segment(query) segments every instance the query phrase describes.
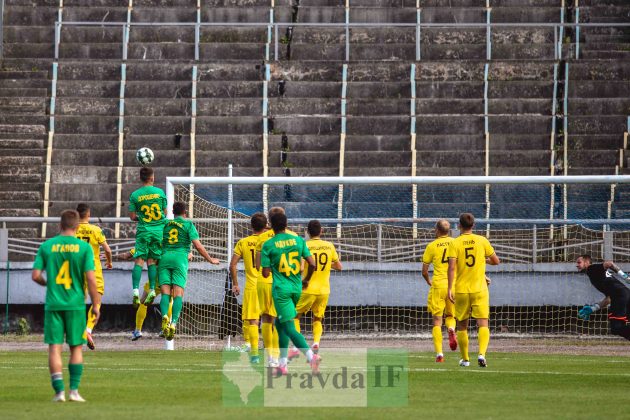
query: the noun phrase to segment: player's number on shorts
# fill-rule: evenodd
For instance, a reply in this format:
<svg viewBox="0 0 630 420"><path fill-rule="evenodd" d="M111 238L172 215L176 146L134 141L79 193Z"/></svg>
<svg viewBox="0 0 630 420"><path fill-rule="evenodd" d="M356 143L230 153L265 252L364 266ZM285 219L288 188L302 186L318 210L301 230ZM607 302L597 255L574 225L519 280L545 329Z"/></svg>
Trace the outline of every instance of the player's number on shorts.
<svg viewBox="0 0 630 420"><path fill-rule="evenodd" d="M142 220L147 223L153 220L162 220L162 213L160 207L156 202L150 206L146 205L141 206L140 210L144 213L145 217Z"/></svg>
<svg viewBox="0 0 630 420"><path fill-rule="evenodd" d="M328 255L325 253L317 254L319 253L314 253L313 256L318 267L316 267L316 272L319 268L319 271L324 271L328 262Z"/></svg>
<svg viewBox="0 0 630 420"><path fill-rule="evenodd" d="M465 249L465 257L466 261L465 262L466 266L471 267L473 267L475 264L476 260L474 254L468 251L472 251L475 249L472 247L468 247L466 248ZM470 258L470 263L469 261Z"/></svg>
<svg viewBox="0 0 630 420"><path fill-rule="evenodd" d="M63 262L55 280L56 284L62 284L66 290L71 288L72 284L72 279L70 275L69 261L67 260Z"/></svg>
<svg viewBox="0 0 630 420"><path fill-rule="evenodd" d="M278 270L283 273L287 276L299 274L300 270L300 262L298 258L299 254L296 250L296 252L292 252L288 253L288 260L287 258L287 254L282 254L280 261Z"/></svg>
<svg viewBox="0 0 630 420"><path fill-rule="evenodd" d="M172 245L172 244L176 244L178 241L178 231L175 227L168 232L168 243Z"/></svg>
<svg viewBox="0 0 630 420"><path fill-rule="evenodd" d="M447 249L445 248L442 255L441 262L445 264L448 263L448 259L446 253L447 255Z"/></svg>

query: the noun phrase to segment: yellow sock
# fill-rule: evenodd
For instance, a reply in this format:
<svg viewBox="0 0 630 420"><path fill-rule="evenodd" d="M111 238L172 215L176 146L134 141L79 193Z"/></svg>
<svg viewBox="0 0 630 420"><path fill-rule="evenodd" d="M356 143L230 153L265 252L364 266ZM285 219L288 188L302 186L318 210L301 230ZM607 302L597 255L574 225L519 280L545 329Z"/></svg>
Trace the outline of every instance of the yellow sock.
<svg viewBox="0 0 630 420"><path fill-rule="evenodd" d="M469 340L467 332L467 330L459 331L458 329L457 333L457 337L460 350L460 353L462 357L462 359L468 361L469 359L468 348L469 344Z"/></svg>
<svg viewBox="0 0 630 420"><path fill-rule="evenodd" d="M436 354L442 354L443 352L442 342L443 338L442 334L442 330L441 326L433 326L432 331L432 335L433 339L434 347Z"/></svg>
<svg viewBox="0 0 630 420"><path fill-rule="evenodd" d="M272 355L272 345L273 347L272 340L273 340L272 325L269 323L262 323L262 328L261 326L264 347L268 357Z"/></svg>
<svg viewBox="0 0 630 420"><path fill-rule="evenodd" d="M91 333L95 325L96 320L92 312L92 307L94 306L90 306L90 308L88 312L88 317L87 321L86 330ZM99 304L98 308L100 309L101 306Z"/></svg>
<svg viewBox="0 0 630 420"><path fill-rule="evenodd" d="M452 329L454 330L456 326L456 321L453 316L449 316L445 318L445 324L447 328L448 329Z"/></svg>
<svg viewBox="0 0 630 420"><path fill-rule="evenodd" d="M272 333L272 346L271 350L272 350L271 354L274 359L278 359L280 357L279 340L279 336L276 328L273 328Z"/></svg>
<svg viewBox="0 0 630 420"><path fill-rule="evenodd" d="M138 307L136 314L136 325L135 329L139 331L141 331L143 326L143 324L147 314L147 306L142 304Z"/></svg>
<svg viewBox="0 0 630 420"><path fill-rule="evenodd" d="M319 343L321 339L321 337L323 333L323 326L321 321L314 321L313 324L313 339L314 343Z"/></svg>
<svg viewBox="0 0 630 420"><path fill-rule="evenodd" d="M258 351L258 344L259 338L258 325L254 324L251 324L247 326L249 342L251 346L250 355L254 356L258 356L259 352Z"/></svg>
<svg viewBox="0 0 630 420"><path fill-rule="evenodd" d="M168 315L169 319L173 320L172 319L172 314L173 300L172 296L171 296L169 304Z"/></svg>
<svg viewBox="0 0 630 420"><path fill-rule="evenodd" d="M489 328L487 327L479 327L478 335L479 345L479 355L481 355L485 356L489 343L490 335Z"/></svg>
<svg viewBox="0 0 630 420"><path fill-rule="evenodd" d="M294 321L295 328L299 334L300 332L301 334L300 322L299 318L295 318Z"/></svg>
<svg viewBox="0 0 630 420"><path fill-rule="evenodd" d="M242 329L243 334L243 338L246 343L249 343L249 327L250 325L248 320L243 320Z"/></svg>

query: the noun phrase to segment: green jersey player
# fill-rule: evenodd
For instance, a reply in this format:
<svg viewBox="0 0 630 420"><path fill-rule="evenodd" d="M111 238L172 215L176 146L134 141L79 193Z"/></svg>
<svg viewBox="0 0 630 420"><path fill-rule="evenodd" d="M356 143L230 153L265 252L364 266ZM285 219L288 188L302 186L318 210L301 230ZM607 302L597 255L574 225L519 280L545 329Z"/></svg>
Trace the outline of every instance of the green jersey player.
<svg viewBox="0 0 630 420"><path fill-rule="evenodd" d="M135 264L132 272L133 306L138 307L140 302L139 293L139 285L141 280L142 270L145 260L147 264L149 283L149 292L143 303L148 306L152 303L156 296L155 289L157 277L157 268L156 263L162 255L162 237L165 220L166 198L163 190L154 186L154 173L151 168L143 167L140 171L140 176L143 186L132 193L130 197L129 214L131 220L138 222L136 233L135 251L134 258Z"/></svg>
<svg viewBox="0 0 630 420"><path fill-rule="evenodd" d="M280 362L276 374L287 375L288 350L289 340L305 354L314 374L319 374L320 355L314 354L309 347L304 337L295 329L294 320L297 314L296 307L301 295L302 289L307 287L316 265L314 260L304 240L300 237L285 233L287 226L287 216L283 213L276 213L270 216L270 222L275 235L264 243L261 253L262 276L266 278L272 273L272 296L277 315L275 324L279 334ZM306 277L302 281L301 272L301 259L307 260L308 268Z"/></svg>
<svg viewBox="0 0 630 420"><path fill-rule="evenodd" d="M219 260L210 256L200 242L197 230L193 223L186 219L186 205L182 202L176 202L173 206L174 219L169 221L163 228L163 254L159 266L159 281L162 294L160 308L163 315L162 324L162 330L167 340L173 340L177 324L183 305L183 296L188 274L188 255L192 244L203 257L207 261L212 264L219 264ZM167 316L171 294L173 298L172 319Z"/></svg>
<svg viewBox="0 0 630 420"><path fill-rule="evenodd" d="M69 345L71 353L69 362L70 384L69 400L79 402L86 401L79 395L78 390L83 370L82 345L86 343L86 324L84 278L87 282L87 286L92 302L91 311L96 323L99 317L100 297L96 282L93 252L89 244L75 237L79 222L79 214L73 210L65 210L61 215L61 233L43 243L38 250L32 272L32 280L46 287L44 330L44 340L49 346L49 366L52 384L55 394L53 401L65 402L64 384L62 376L62 360L61 356L64 340ZM41 275L44 270L47 276Z"/></svg>

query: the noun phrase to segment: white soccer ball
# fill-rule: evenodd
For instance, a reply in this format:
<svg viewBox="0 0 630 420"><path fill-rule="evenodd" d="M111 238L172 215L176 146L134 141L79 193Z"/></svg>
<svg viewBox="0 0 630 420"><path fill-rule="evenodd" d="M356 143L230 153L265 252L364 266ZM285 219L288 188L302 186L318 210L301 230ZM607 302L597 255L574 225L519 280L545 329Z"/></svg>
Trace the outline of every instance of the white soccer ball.
<svg viewBox="0 0 630 420"><path fill-rule="evenodd" d="M141 166L146 166L151 164L154 159L154 154L152 150L146 147L141 147L143 148L138 149L136 153L136 159Z"/></svg>

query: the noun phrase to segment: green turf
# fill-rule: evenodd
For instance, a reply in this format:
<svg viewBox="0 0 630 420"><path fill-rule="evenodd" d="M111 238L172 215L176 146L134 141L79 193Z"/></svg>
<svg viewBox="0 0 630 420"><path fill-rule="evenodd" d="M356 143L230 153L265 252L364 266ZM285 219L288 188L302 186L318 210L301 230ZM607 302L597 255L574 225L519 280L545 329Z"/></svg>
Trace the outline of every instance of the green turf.
<svg viewBox="0 0 630 420"><path fill-rule="evenodd" d="M220 353L181 351L174 352L138 351L134 352L96 352L86 354L86 364L81 389L87 404L53 404L46 354L42 352L0 352L0 417L5 418L34 418L39 419L66 418L170 418L204 418L219 417L244 418L247 414L256 418L293 419L320 418L378 418L382 419L405 418L443 419L482 418L630 418L630 357L610 357L496 353L489 356L489 368L484 370L472 365L468 368L458 368L456 354L450 355L445 364L436 364L429 353L413 353L409 355L409 406L404 408L319 409L223 408L221 395ZM69 376L66 367L63 371L67 389Z"/></svg>

